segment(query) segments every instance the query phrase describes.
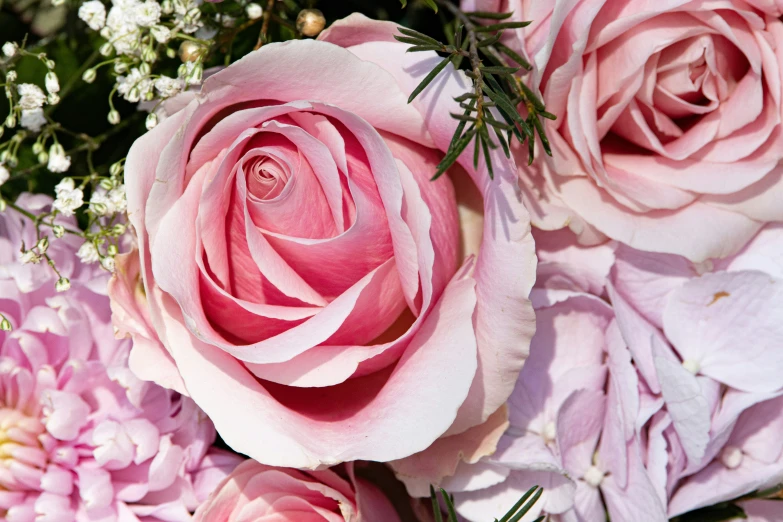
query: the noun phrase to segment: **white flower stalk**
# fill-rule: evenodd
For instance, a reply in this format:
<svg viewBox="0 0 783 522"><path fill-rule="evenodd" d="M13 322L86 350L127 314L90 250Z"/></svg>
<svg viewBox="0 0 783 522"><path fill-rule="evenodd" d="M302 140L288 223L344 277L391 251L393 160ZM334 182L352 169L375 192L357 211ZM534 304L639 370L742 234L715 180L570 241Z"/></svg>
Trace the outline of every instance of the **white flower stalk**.
<svg viewBox="0 0 783 522"><path fill-rule="evenodd" d="M17 91L20 97L18 104L21 109L26 110L31 110L41 108L46 101L46 96L41 88L36 85L27 83L17 85Z"/></svg>
<svg viewBox="0 0 783 522"><path fill-rule="evenodd" d="M97 31L103 28L106 22L106 11L103 3L98 0L91 0L82 4L78 11L78 15L92 30Z"/></svg>
<svg viewBox="0 0 783 522"><path fill-rule="evenodd" d="M60 173L65 172L70 168L71 162L70 157L65 154L63 147L59 144L55 144L50 147L47 168L50 171L54 173ZM76 208L82 204L81 190L77 189L79 196L79 204ZM74 180L70 180L72 185ZM57 185L61 186L63 182ZM59 191L58 194L59 199Z"/></svg>

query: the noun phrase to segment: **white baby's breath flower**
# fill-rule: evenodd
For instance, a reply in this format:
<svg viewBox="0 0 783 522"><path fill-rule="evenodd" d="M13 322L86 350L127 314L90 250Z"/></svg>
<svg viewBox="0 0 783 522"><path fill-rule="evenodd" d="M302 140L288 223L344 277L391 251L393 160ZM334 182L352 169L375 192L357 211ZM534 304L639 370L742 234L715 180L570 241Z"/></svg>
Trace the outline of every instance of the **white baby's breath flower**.
<svg viewBox="0 0 783 522"><path fill-rule="evenodd" d="M101 216L114 213L114 207L113 202L109 199L105 190L100 189L93 192L90 199L90 211L99 216Z"/></svg>
<svg viewBox="0 0 783 522"><path fill-rule="evenodd" d="M30 110L39 108L43 106L46 100L46 96L41 88L36 85L27 83L17 85L17 91L20 97L19 106L24 110Z"/></svg>
<svg viewBox="0 0 783 522"><path fill-rule="evenodd" d="M98 0L91 0L82 4L78 11L78 16L93 30L97 31L104 27L106 20L106 11L103 3Z"/></svg>
<svg viewBox="0 0 783 522"><path fill-rule="evenodd" d="M7 57L13 57L17 53L18 49L18 45L14 42L5 42L2 47L3 54Z"/></svg>
<svg viewBox="0 0 783 522"><path fill-rule="evenodd" d="M40 258L35 252L31 250L26 250L28 251L23 252L19 259L22 264L27 264L29 263L36 264L40 262Z"/></svg>
<svg viewBox="0 0 783 522"><path fill-rule="evenodd" d="M134 20L137 25L144 27L149 27L159 23L161 12L161 7L156 0L148 0L143 3L137 4L134 8Z"/></svg>
<svg viewBox="0 0 783 522"><path fill-rule="evenodd" d="M135 7L140 4L137 0L125 2L114 2L114 6L109 11L106 21L106 26L100 33L111 42L115 50L118 54L133 55L138 53L139 43L141 36L141 31L135 21Z"/></svg>
<svg viewBox="0 0 783 522"><path fill-rule="evenodd" d="M10 173L9 171L4 165L0 164L0 186L2 186L10 177Z"/></svg>
<svg viewBox="0 0 783 522"><path fill-rule="evenodd" d="M99 260L99 255L98 251L95 246L91 241L87 241L81 245L76 254L82 263L89 264L93 264Z"/></svg>
<svg viewBox="0 0 783 522"><path fill-rule="evenodd" d="M50 147L47 168L50 172L59 173L65 172L70 168L71 162L70 157L66 155L61 145L55 144ZM76 208L82 204L82 199L81 190L77 189L68 189L72 192L74 190L79 191L79 204ZM71 184L73 184L73 180L71 180ZM62 182L57 186L61 186ZM59 191L57 193L59 199ZM57 187L55 187L56 191L57 191Z"/></svg>
<svg viewBox="0 0 783 522"><path fill-rule="evenodd" d="M33 132L39 132L46 123L46 119L42 108L36 108L38 109L26 110L22 110L21 115L20 123L22 127Z"/></svg>
<svg viewBox="0 0 783 522"><path fill-rule="evenodd" d="M105 256L100 259L101 266L106 270L110 272L114 272L115 270L115 260L113 257L109 256Z"/></svg>
<svg viewBox="0 0 783 522"><path fill-rule="evenodd" d="M107 195L107 198L111 203L112 208L114 213L124 213L127 209L127 205L126 192L124 184L122 184L109 191Z"/></svg>
<svg viewBox="0 0 783 522"><path fill-rule="evenodd" d="M153 85L153 81L138 68L133 68L127 76L119 76L117 79L117 91L127 100L134 103L146 98L149 93L152 93Z"/></svg>
<svg viewBox="0 0 783 522"><path fill-rule="evenodd" d="M69 279L61 276L55 284L55 288L57 292L63 292L69 290L71 286L70 280Z"/></svg>
<svg viewBox="0 0 783 522"><path fill-rule="evenodd" d="M17 72L14 70L10 70L6 75L6 79L8 82L12 82L16 81L17 77Z"/></svg>
<svg viewBox="0 0 783 522"><path fill-rule="evenodd" d="M175 95L181 91L184 87L184 81L178 78L173 78L162 75L154 81L154 85L159 94L163 98L167 98Z"/></svg>
<svg viewBox="0 0 783 522"><path fill-rule="evenodd" d="M150 32L157 42L162 43L166 43L170 40L171 34L170 29L164 26L156 25L150 28Z"/></svg>

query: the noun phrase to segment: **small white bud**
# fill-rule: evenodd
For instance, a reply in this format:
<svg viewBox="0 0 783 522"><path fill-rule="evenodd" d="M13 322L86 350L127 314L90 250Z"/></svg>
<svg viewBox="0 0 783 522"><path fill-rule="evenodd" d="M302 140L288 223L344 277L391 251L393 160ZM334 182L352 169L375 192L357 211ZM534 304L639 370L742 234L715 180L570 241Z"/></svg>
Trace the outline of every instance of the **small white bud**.
<svg viewBox="0 0 783 522"><path fill-rule="evenodd" d="M4 165L0 164L0 186L2 186L10 177L10 173L6 167Z"/></svg>
<svg viewBox="0 0 783 522"><path fill-rule="evenodd" d="M7 57L12 57L17 54L18 49L18 45L14 42L9 41L3 44L2 48L3 54Z"/></svg>
<svg viewBox="0 0 783 522"><path fill-rule="evenodd" d="M57 75L54 72L50 71L45 75L45 87L49 93L56 93L60 91L60 87Z"/></svg>
<svg viewBox="0 0 783 522"><path fill-rule="evenodd" d="M149 63L145 62L143 62L139 67L139 71L143 76L147 76L150 74L151 70Z"/></svg>
<svg viewBox="0 0 783 522"><path fill-rule="evenodd" d="M251 3L246 6L246 12L249 19L254 20L261 18L263 14L263 10L261 6L256 3Z"/></svg>
<svg viewBox="0 0 783 522"><path fill-rule="evenodd" d="M115 261L113 257L107 256L105 256L100 259L100 263L102 267L106 270L110 272L114 272L115 268Z"/></svg>
<svg viewBox="0 0 783 522"><path fill-rule="evenodd" d="M148 63L155 62L157 59L157 55L154 50L146 46L142 52L142 60L144 60L145 64Z"/></svg>
<svg viewBox="0 0 783 522"><path fill-rule="evenodd" d="M12 82L16 81L18 76L16 71L14 70L10 70L6 75L6 77L7 81Z"/></svg>
<svg viewBox="0 0 783 522"><path fill-rule="evenodd" d="M59 103L60 99L59 95L55 93L50 93L47 97L47 102L51 105L55 105Z"/></svg>
<svg viewBox="0 0 783 522"><path fill-rule="evenodd" d="M128 65L126 62L120 61L115 61L114 66L114 71L119 74L120 74L124 73L128 71Z"/></svg>
<svg viewBox="0 0 783 522"><path fill-rule="evenodd" d="M38 241L36 245L36 246L39 250L40 255L41 254L45 254L48 249L49 245L48 237L44 237Z"/></svg>
<svg viewBox="0 0 783 522"><path fill-rule="evenodd" d="M56 225L52 227L52 231L56 239L57 238L61 238L64 236L65 230L63 226L59 225Z"/></svg>
<svg viewBox="0 0 783 522"><path fill-rule="evenodd" d="M34 143L32 147L32 151L34 154L38 154L44 150L44 147L42 143L38 141Z"/></svg>
<svg viewBox="0 0 783 522"><path fill-rule="evenodd" d="M116 162L110 166L110 170L109 171L111 176L115 177L120 175L122 173L123 169L123 164L120 162Z"/></svg>
<svg viewBox="0 0 783 522"><path fill-rule="evenodd" d="M149 130L153 129L157 124L158 122L158 115L153 112L148 115L146 119L146 128Z"/></svg>
<svg viewBox="0 0 783 522"><path fill-rule="evenodd" d="M99 53L104 56L108 56L112 54L113 50L112 44L108 42L105 42L99 49Z"/></svg>
<svg viewBox="0 0 783 522"><path fill-rule="evenodd" d="M117 125L120 121L120 116L119 112L115 110L111 110L108 115L107 120L113 125Z"/></svg>
<svg viewBox="0 0 783 522"><path fill-rule="evenodd" d="M99 185L103 188L108 191L114 188L114 184L111 179L106 178L104 178L100 180Z"/></svg>
<svg viewBox="0 0 783 522"><path fill-rule="evenodd" d="M166 51L166 56L171 59L175 58L176 56L176 51L172 48L167 48Z"/></svg>
<svg viewBox="0 0 783 522"><path fill-rule="evenodd" d="M46 59L45 61L44 59L44 63L48 69L52 70L54 69L56 64L55 63L54 61L50 59Z"/></svg>
<svg viewBox="0 0 783 522"><path fill-rule="evenodd" d="M112 235L118 237L124 234L126 230L126 226L122 224L118 224L113 226L112 229Z"/></svg>
<svg viewBox="0 0 783 522"><path fill-rule="evenodd" d="M6 119L5 122L5 126L9 128L13 128L15 127L17 122L16 117L14 114L9 114Z"/></svg>
<svg viewBox="0 0 783 522"><path fill-rule="evenodd" d="M2 213L6 211L7 205L6 201L4 199L0 199L0 213Z"/></svg>
<svg viewBox="0 0 783 522"><path fill-rule="evenodd" d="M82 76L82 80L87 83L93 83L96 78L97 74L95 69L91 68L85 71Z"/></svg>
<svg viewBox="0 0 783 522"><path fill-rule="evenodd" d="M37 154L37 160L42 164L48 163L49 157L48 153L46 151L42 151Z"/></svg>
<svg viewBox="0 0 783 522"><path fill-rule="evenodd" d="M1 319L0 320L0 330L5 331L10 331L12 330L12 326L9 320L4 316L0 315Z"/></svg>
<svg viewBox="0 0 783 522"><path fill-rule="evenodd" d="M68 290L71 286L69 279L64 277L60 277L56 283L55 288L57 292L63 292Z"/></svg>
<svg viewBox="0 0 783 522"><path fill-rule="evenodd" d="M161 9L162 13L167 14L171 14L174 10L172 3L170 0L163 0L161 3Z"/></svg>
<svg viewBox="0 0 783 522"><path fill-rule="evenodd" d="M65 0L52 0L52 2L51 2L54 7L58 7L64 4L65 4Z"/></svg>
<svg viewBox="0 0 783 522"><path fill-rule="evenodd" d="M40 258L35 252L31 250L27 250L22 253L20 260L22 264L27 264L29 263L36 264L40 262Z"/></svg>
<svg viewBox="0 0 783 522"><path fill-rule="evenodd" d="M110 256L114 256L118 253L118 249L116 245L112 244L110 244L107 248L107 254Z"/></svg>

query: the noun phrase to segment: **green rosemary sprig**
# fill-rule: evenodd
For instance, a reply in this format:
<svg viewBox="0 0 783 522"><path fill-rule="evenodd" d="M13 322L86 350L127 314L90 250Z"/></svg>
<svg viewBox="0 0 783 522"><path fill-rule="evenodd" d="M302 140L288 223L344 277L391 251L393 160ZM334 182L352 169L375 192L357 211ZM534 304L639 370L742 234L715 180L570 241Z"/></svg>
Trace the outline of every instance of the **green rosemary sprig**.
<svg viewBox="0 0 783 522"><path fill-rule="evenodd" d="M494 522L517 522L525 516L539 499L543 493L543 489L538 486L532 486L520 499L501 519L494 518ZM447 522L458 522L456 511L454 507L454 500L453 496L448 494L443 488L440 488L440 494L446 506L448 514ZM435 522L443 522L443 516L438 498L434 487L430 485L430 494ZM542 522L546 516L541 516L533 522Z"/></svg>
<svg viewBox="0 0 783 522"><path fill-rule="evenodd" d="M513 13L475 12L464 12L450 0L429 0L443 7L454 17L456 28L452 43L446 44L432 37L401 26L396 39L411 46L407 52L435 51L445 56L420 83L411 94L408 102L413 101L439 74L450 62L458 69L464 60L468 61L466 74L473 82L471 90L455 98L464 112L451 114L459 123L449 146L432 179L436 179L446 171L472 142L474 167L478 168L479 158L483 157L490 177L495 177L490 152L500 146L506 156L510 157L510 144L513 139L528 144L528 164L533 163L536 136L547 155L551 155L551 148L541 118L556 119L554 115L546 111L543 101L523 82L518 73L530 70L531 66L522 56L500 42L504 30L526 27L530 21L506 21Z"/></svg>

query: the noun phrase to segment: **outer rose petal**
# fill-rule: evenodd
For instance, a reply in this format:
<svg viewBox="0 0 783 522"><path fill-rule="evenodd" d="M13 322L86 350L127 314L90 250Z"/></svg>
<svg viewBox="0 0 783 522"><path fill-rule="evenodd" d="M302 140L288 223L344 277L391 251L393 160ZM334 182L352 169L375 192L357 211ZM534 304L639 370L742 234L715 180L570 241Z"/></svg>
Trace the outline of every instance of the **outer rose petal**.
<svg viewBox="0 0 783 522"><path fill-rule="evenodd" d="M390 462L390 466L394 469L398 479L404 482L410 495L416 497L425 497L429 495L429 488L431 484L439 485L445 477L449 477L455 474L457 467L463 463L473 464L483 457L491 455L495 452L499 439L508 427L508 412L505 404L483 423L458 434L438 439L427 449L404 459Z"/></svg>
<svg viewBox="0 0 783 522"><path fill-rule="evenodd" d="M500 150L493 153L494 181L490 179L483 164L476 170L468 153L462 155L459 162L471 176L481 191L484 201L484 232L476 267L477 297L476 333L479 347L479 369L470 394L449 434L458 433L485 420L500 407L512 390L519 370L524 362L534 330L534 320L528 297L534 278L535 266L528 214L522 206L513 165L507 161ZM342 45L361 58L379 65L391 73L404 94L410 93L439 60L433 53L405 53L407 46L393 40L391 35L398 33L396 24L370 20L362 15L355 14L333 24L319 39ZM422 115L435 145L445 151L451 139L454 127L449 115L457 105L452 99L467 90L468 83L463 74L448 68L414 100L413 105Z"/></svg>

